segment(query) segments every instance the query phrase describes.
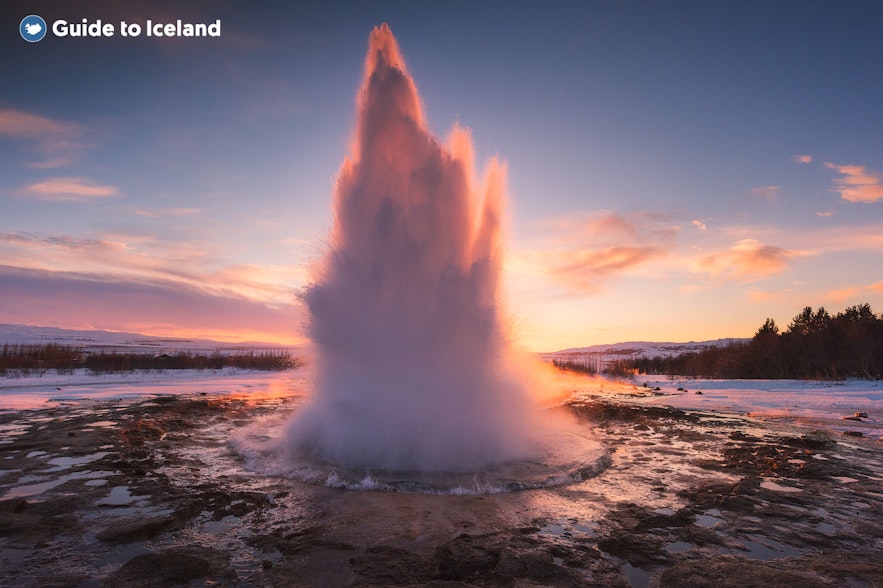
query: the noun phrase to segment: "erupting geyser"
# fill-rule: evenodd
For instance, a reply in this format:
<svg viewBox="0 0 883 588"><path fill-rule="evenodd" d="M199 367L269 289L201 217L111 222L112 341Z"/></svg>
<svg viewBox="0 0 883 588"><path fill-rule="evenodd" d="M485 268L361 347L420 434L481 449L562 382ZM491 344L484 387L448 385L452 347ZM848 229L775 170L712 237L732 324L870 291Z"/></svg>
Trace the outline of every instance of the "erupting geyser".
<svg viewBox="0 0 883 588"><path fill-rule="evenodd" d="M501 229L504 201L505 166L491 159L480 183L475 178L470 132L455 125L445 145L427 129L418 95L390 29L386 24L373 30L358 99L358 124L350 155L343 163L337 180L329 248L304 296L310 314L309 331L316 353L313 388L309 400L288 425L286 439L291 454L346 468L351 472L479 472L528 459L536 466L548 450L543 413L527 392L523 373L515 367L500 309ZM560 443L572 447L572 437Z"/></svg>
<svg viewBox="0 0 883 588"><path fill-rule="evenodd" d="M313 396L289 428L289 440L317 456L341 464L396 470L466 470L526 455L531 450L530 423L536 412L523 388L509 371L507 342L499 311L500 237L505 170L495 159L488 164L483 183L474 182L472 143L468 130L455 126L445 146L428 131L418 95L388 25L373 29L358 101L358 125L350 156L344 162L337 181L330 248L305 296L310 315L309 332L317 353Z"/></svg>

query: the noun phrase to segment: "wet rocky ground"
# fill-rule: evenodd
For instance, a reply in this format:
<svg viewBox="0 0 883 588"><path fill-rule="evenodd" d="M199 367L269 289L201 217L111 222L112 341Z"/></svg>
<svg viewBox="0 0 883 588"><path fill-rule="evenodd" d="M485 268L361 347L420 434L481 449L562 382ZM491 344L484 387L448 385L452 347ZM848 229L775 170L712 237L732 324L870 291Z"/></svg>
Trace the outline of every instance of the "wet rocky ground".
<svg viewBox="0 0 883 588"><path fill-rule="evenodd" d="M343 490L254 474L226 441L235 430L261 422L278 423L297 405L297 397L251 399L241 396L195 396L74 404L49 409L0 413L0 585L9 587L250 586L735 586L883 586L883 442L730 416L633 405L620 400L586 401L569 407L609 450L610 466L593 479L561 487L493 495L447 496Z"/></svg>

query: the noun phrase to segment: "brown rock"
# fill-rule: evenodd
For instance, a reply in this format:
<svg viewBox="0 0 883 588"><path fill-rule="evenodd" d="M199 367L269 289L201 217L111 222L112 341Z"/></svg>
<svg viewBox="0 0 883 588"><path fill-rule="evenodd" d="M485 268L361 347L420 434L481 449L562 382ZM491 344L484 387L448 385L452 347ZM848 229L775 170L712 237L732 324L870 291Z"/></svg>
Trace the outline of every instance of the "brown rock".
<svg viewBox="0 0 883 588"><path fill-rule="evenodd" d="M229 554L214 549L196 546L169 549L155 553L142 554L131 559L105 581L104 586L108 588L161 588L184 584L199 578L212 579L218 578L235 579L235 574L229 566Z"/></svg>

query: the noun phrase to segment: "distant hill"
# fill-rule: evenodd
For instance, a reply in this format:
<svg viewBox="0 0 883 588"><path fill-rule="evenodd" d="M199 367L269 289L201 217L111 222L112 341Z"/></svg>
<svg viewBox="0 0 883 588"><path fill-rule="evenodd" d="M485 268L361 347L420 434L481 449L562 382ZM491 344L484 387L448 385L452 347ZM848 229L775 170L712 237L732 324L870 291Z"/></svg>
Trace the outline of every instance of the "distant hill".
<svg viewBox="0 0 883 588"><path fill-rule="evenodd" d="M111 349L134 351L143 350L157 353L181 350L224 350L258 348L265 349L283 347L276 343L252 342L235 343L214 341L209 339L146 336L141 334L93 330L76 330L22 325L0 324L0 346L7 344L43 345L51 343L93 349Z"/></svg>
<svg viewBox="0 0 883 588"><path fill-rule="evenodd" d="M626 359L664 357L669 357L691 352L698 352L711 347L723 347L735 342L747 342L751 339L741 338L725 338L698 342L651 342L635 341L595 345L587 347L571 348L549 353L541 354L548 362L554 359L590 364L602 369L610 361Z"/></svg>

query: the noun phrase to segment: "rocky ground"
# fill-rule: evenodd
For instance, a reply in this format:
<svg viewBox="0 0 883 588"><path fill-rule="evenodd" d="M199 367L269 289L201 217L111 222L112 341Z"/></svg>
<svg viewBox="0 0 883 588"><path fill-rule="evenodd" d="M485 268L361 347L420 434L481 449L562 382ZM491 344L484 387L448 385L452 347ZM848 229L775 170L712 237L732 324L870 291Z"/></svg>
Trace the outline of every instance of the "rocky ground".
<svg viewBox="0 0 883 588"><path fill-rule="evenodd" d="M276 419L292 410L297 399L197 396L100 403L73 403L62 408L0 413L0 585L5 586L408 586L789 586L883 586L883 442L721 415L628 404L627 399L585 402L570 406L609 450L611 465L595 478L566 487L480 496L440 496L335 489L253 474L227 443L230 433L261 418Z"/></svg>

